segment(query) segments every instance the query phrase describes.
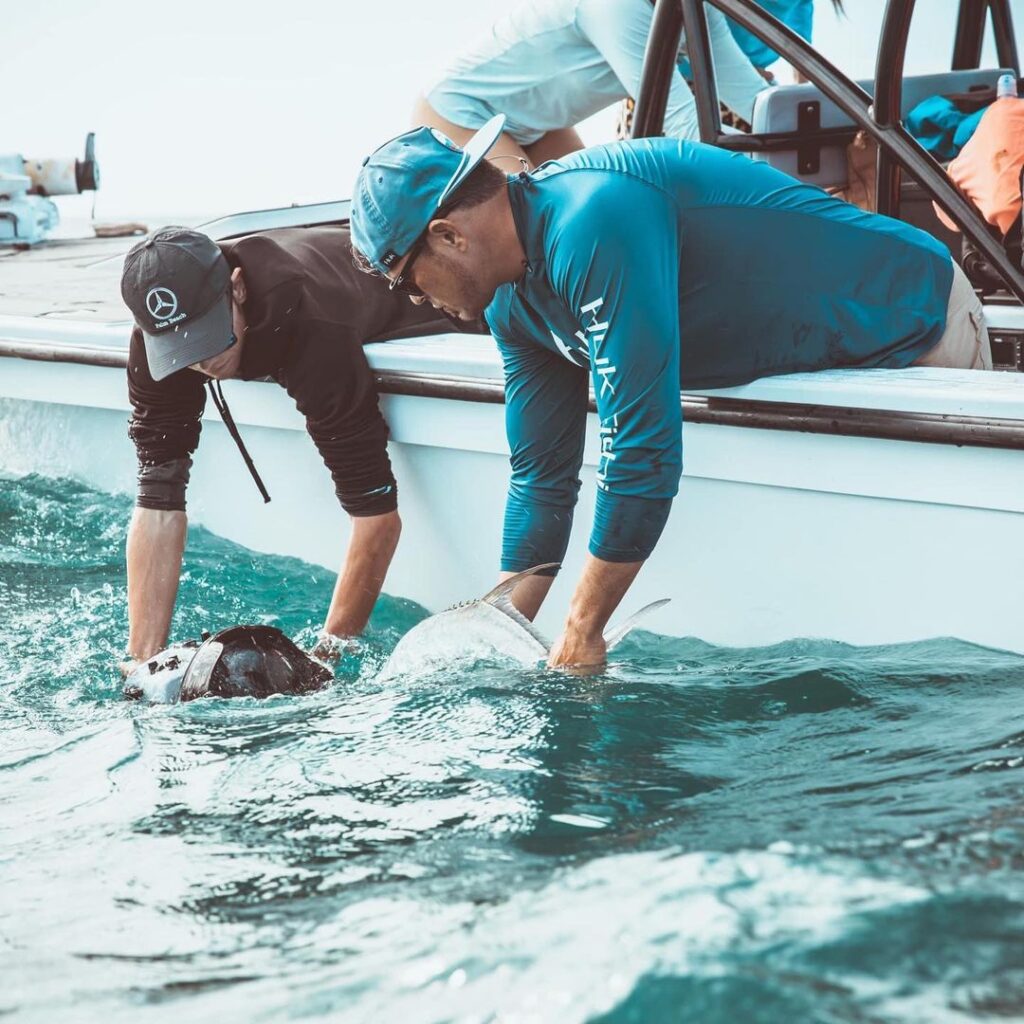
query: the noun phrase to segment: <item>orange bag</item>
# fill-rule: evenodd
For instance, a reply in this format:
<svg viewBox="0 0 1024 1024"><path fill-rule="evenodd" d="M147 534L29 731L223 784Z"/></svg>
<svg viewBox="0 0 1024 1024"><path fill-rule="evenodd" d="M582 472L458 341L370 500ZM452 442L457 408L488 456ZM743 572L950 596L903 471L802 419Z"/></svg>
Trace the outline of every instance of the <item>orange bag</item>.
<svg viewBox="0 0 1024 1024"><path fill-rule="evenodd" d="M1021 216L1022 203L1021 174L1024 169L1024 98L1004 97L993 102L981 119L972 137L948 167L949 176L971 200L987 221L1004 236ZM936 213L943 223L952 230L959 230L943 211L935 204Z"/></svg>

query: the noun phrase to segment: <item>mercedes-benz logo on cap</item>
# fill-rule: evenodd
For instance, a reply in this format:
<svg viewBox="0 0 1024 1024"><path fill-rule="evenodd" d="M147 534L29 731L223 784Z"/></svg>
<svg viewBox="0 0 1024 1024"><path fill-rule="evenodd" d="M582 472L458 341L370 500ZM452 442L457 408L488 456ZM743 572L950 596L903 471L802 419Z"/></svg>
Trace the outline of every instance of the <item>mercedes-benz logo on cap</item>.
<svg viewBox="0 0 1024 1024"><path fill-rule="evenodd" d="M178 307L178 299L174 292L165 287L153 287L146 295L146 306L152 317L157 321L168 320L176 314Z"/></svg>

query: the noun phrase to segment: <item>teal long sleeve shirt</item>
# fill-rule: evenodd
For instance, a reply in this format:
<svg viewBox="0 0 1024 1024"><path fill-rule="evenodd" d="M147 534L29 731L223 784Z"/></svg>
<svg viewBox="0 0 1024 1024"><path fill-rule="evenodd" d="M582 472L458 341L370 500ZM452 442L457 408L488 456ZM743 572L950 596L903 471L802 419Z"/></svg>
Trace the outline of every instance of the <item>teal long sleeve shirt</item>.
<svg viewBox="0 0 1024 1024"><path fill-rule="evenodd" d="M589 384L594 390L599 421L598 496L589 551L607 561L641 561L650 555L664 526L682 471L681 389L737 385L763 376L836 367L906 367L934 345L943 332L953 270L949 253L929 235L900 222L869 214L744 156L673 138L622 143L586 150L508 181L512 213L529 263L522 279L499 288L485 315L502 354L506 378L506 417L512 472L506 508L502 568L509 572L563 559L568 542L582 461Z"/></svg>
<svg viewBox="0 0 1024 1024"><path fill-rule="evenodd" d="M813 20L813 0L758 0L765 11L781 21L809 42L812 38ZM757 37L729 19L728 23L733 36L747 57L757 68L769 68L780 56Z"/></svg>

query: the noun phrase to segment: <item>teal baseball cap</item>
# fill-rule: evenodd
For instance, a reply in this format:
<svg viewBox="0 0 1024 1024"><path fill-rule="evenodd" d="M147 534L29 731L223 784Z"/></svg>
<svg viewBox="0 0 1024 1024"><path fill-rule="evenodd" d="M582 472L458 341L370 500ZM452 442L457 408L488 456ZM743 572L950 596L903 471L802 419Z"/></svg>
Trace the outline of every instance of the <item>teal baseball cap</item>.
<svg viewBox="0 0 1024 1024"><path fill-rule="evenodd" d="M436 128L418 127L387 142L365 159L357 179L351 209L351 236L353 245L384 276L407 253L429 224L435 213L453 194L496 143L504 128L505 115L496 115L483 125L462 149Z"/></svg>

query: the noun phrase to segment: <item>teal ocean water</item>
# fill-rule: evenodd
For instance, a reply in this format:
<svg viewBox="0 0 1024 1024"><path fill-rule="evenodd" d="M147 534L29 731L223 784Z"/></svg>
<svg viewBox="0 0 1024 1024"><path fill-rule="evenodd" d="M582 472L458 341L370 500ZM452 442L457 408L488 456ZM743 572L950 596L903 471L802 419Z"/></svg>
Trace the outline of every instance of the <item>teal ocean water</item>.
<svg viewBox="0 0 1024 1024"><path fill-rule="evenodd" d="M0 514L0 1019L22 1021L326 1021L646 1024L650 1022L962 1022L1024 1019L1024 658L947 640L870 649L804 640L745 651L639 633L621 647L606 677L587 681L476 663L424 678L376 683L374 674L398 638L424 611L398 599L382 600L363 653L341 664L333 687L311 696L150 707L122 701L116 667L127 625L122 552L130 503L71 483L31 477L2 483ZM294 560L258 556L198 529L190 537L175 636L244 621L267 621L308 640L331 592L330 574Z"/></svg>

